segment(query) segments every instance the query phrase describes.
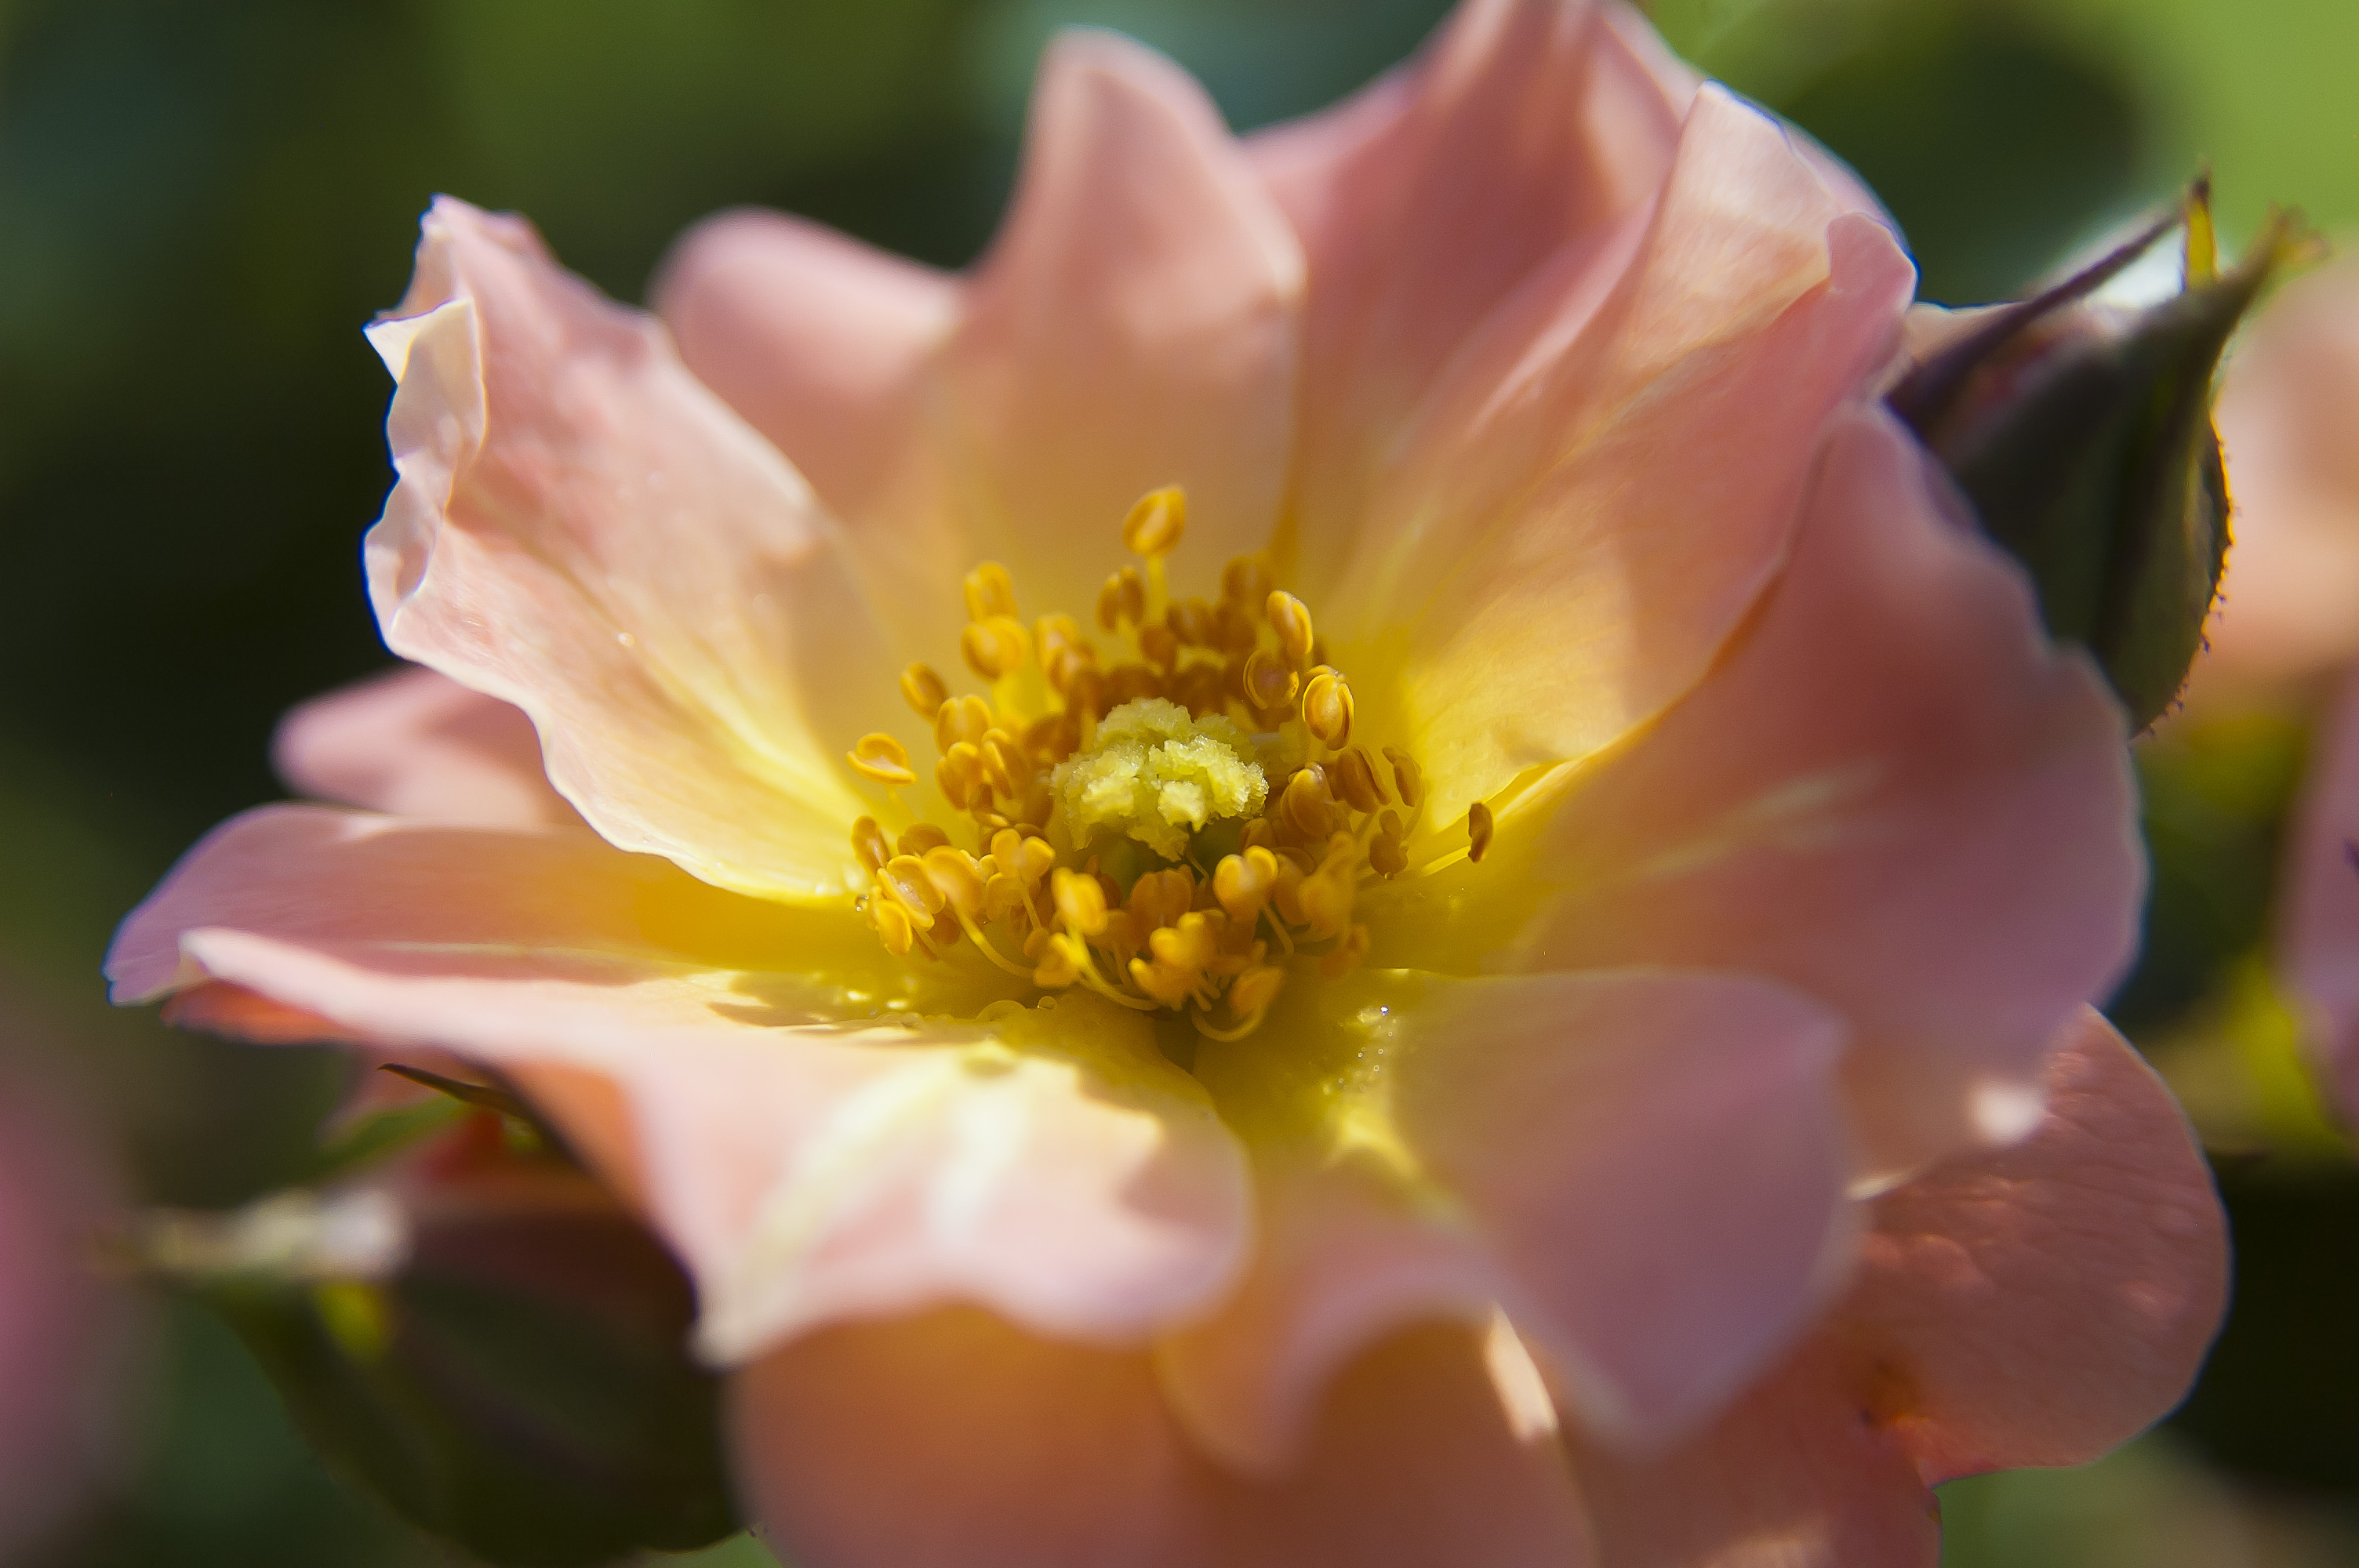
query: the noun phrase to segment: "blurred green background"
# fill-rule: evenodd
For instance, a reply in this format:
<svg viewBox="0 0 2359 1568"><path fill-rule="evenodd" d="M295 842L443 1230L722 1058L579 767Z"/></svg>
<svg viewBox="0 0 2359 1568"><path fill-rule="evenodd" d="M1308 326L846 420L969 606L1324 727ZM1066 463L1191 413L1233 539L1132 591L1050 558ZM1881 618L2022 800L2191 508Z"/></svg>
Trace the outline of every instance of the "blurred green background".
<svg viewBox="0 0 2359 1568"><path fill-rule="evenodd" d="M962 265L985 242L1006 192L1031 64L1051 28L1088 21L1133 32L1194 70L1240 128L1303 112L1347 92L1413 49L1444 9L1440 0L0 0L0 1062L79 1094L141 1199L220 1206L301 1176L342 1068L317 1053L243 1051L104 1009L95 969L112 925L215 819L275 795L265 743L286 706L384 662L361 592L356 545L389 482L380 428L388 386L356 328L403 290L418 211L437 189L529 213L572 267L635 299L671 234L714 207L750 200L803 211L932 263ZM2277 836L2305 746L2303 714L2164 730L2141 747L2158 871L2147 958L2114 1011L2180 1084L2214 1146L2239 1234L2238 1309L2189 1409L2160 1433L2091 1470L1962 1483L1944 1496L1954 1564L2288 1567L2359 1560L2359 1175L2299 1077L2292 1027L2261 963ZM2300 204L2327 230L2359 223L2359 5L2337 0L1659 0L1656 18L1684 53L1816 132L1882 192L1915 243L1929 298L1975 301L2015 291L2211 161L2232 241L2276 200ZM455 1561L321 1475L228 1333L196 1312L158 1306L122 1452L41 1564L400 1564ZM713 1561L766 1563L743 1541Z"/></svg>

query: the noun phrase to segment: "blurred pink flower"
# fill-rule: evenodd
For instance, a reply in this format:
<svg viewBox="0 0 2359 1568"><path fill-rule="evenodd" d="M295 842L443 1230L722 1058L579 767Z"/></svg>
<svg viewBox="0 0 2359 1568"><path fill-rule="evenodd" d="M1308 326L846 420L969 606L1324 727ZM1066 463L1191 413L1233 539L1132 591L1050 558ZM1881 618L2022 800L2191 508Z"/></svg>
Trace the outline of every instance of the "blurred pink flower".
<svg viewBox="0 0 2359 1568"><path fill-rule="evenodd" d="M522 222L438 202L408 298L371 333L399 381L390 425L400 480L367 551L380 624L418 670L304 709L281 738L295 787L365 809L275 806L218 828L125 925L109 965L118 997L229 1032L446 1050L503 1068L646 1213L698 1281L704 1351L738 1373L735 1431L749 1503L797 1558L816 1564L1934 1562L1929 1484L1975 1469L2088 1459L2164 1412L2186 1387L2222 1309L2224 1241L2206 1172L2169 1098L2089 1009L2131 950L2141 874L2119 714L2086 662L2047 645L2019 575L1954 521L1944 481L1870 395L1896 346L1912 273L1872 202L1793 132L1674 63L1633 11L1557 0L1473 0L1418 60L1329 114L1238 142L1170 64L1112 36L1068 35L1044 64L1015 211L973 275L945 277L775 214L726 214L683 241L658 291L667 331L560 272ZM1271 797L1217 877L1106 891L1058 807L1038 864L1012 821L1041 822L1049 760L1092 749L1109 690L1158 690L1259 722L1258 667L1304 716L1250 745ZM1142 514L1150 580L1103 583L1125 509L1171 483L1188 497L1171 623L1234 666L1163 643L1122 606L1162 592L1161 513ZM908 660L956 671L962 648L990 690L980 746ZM1181 718L1206 771L1156 810L1246 778L1234 731ZM1289 661L1256 618L1266 573L1310 605ZM1123 666L1067 656L1103 597ZM1005 621L1008 588L1072 622ZM939 741L947 807L911 786Z"/></svg>
<svg viewBox="0 0 2359 1568"><path fill-rule="evenodd" d="M2320 692L2359 652L2359 448L2351 438L2359 412L2359 262L2345 262L2295 281L2272 301L2229 359L2217 412L2234 507L2228 566L2207 633L2208 652L2193 670L2186 704L2199 712L2293 700Z"/></svg>
<svg viewBox="0 0 2359 1568"><path fill-rule="evenodd" d="M0 1040L9 1058L0 1072L0 1561L12 1561L72 1516L121 1462L121 1400L131 1324L119 1293L93 1270L94 1239L118 1198L91 1130L59 1093L31 1077L25 1061L28 1028L13 1011L0 1005Z"/></svg>

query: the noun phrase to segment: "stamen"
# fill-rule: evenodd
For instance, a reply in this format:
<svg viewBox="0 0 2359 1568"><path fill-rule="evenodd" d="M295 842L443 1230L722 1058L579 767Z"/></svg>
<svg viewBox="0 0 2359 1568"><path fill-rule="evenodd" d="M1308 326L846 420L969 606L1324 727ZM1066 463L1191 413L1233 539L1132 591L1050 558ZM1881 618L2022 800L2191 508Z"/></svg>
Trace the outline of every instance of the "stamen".
<svg viewBox="0 0 2359 1568"><path fill-rule="evenodd" d="M961 636L961 652L969 667L984 679L995 682L1021 667L1028 655L1028 636L1021 622L1008 615L996 615L970 622Z"/></svg>
<svg viewBox="0 0 2359 1568"><path fill-rule="evenodd" d="M1364 814L1374 814L1389 803L1371 759L1364 748L1353 745L1337 758L1331 773L1332 786L1354 810Z"/></svg>
<svg viewBox="0 0 2359 1568"><path fill-rule="evenodd" d="M935 735L939 751L946 754L961 741L978 747L994 724L991 708L982 698L970 695L950 699L934 713Z"/></svg>
<svg viewBox="0 0 2359 1568"><path fill-rule="evenodd" d="M934 719L948 697L947 688L939 676L923 663L911 663L900 676L900 688L905 699L920 717L929 719Z"/></svg>
<svg viewBox="0 0 2359 1568"><path fill-rule="evenodd" d="M1223 568L1222 579L1223 600L1250 610L1265 604L1273 587L1266 561L1262 556L1256 554L1234 557Z"/></svg>
<svg viewBox="0 0 2359 1568"><path fill-rule="evenodd" d="M1421 806L1424 798L1424 790L1421 771L1414 760L1399 748L1388 746L1384 748L1384 755L1393 763L1396 787L1402 805L1414 811Z"/></svg>
<svg viewBox="0 0 2359 1568"><path fill-rule="evenodd" d="M870 780L891 786L912 784L917 776L911 768L906 748L892 736L879 732L864 736L846 756L854 770Z"/></svg>
<svg viewBox="0 0 2359 1568"><path fill-rule="evenodd" d="M1495 826L1492 813L1486 805L1478 801L1470 806L1468 821L1470 838L1469 860L1479 863L1483 860L1492 842Z"/></svg>
<svg viewBox="0 0 2359 1568"><path fill-rule="evenodd" d="M894 848L874 817L864 816L855 820L852 832L852 843L856 857L872 876L893 856Z"/></svg>
<svg viewBox="0 0 2359 1568"><path fill-rule="evenodd" d="M1149 492L1136 503L1123 524L1124 545L1131 552L1154 561L1175 550L1184 534L1186 519L1185 493L1181 487L1173 484Z"/></svg>
<svg viewBox="0 0 2359 1568"><path fill-rule="evenodd" d="M964 580L964 595L970 621L980 622L995 617L1021 621L1011 579L1006 568L996 562L984 562L969 572Z"/></svg>
<svg viewBox="0 0 2359 1568"><path fill-rule="evenodd" d="M1277 634L1286 655L1295 665L1300 666L1310 658L1314 643L1313 625L1309 611L1299 599L1282 590L1272 590L1266 600L1266 615L1272 628Z"/></svg>
<svg viewBox="0 0 2359 1568"><path fill-rule="evenodd" d="M1331 750L1341 750L1349 739L1353 715L1353 702L1349 687L1337 672L1329 669L1312 676L1304 689L1302 699L1302 719L1313 735Z"/></svg>
<svg viewBox="0 0 2359 1568"><path fill-rule="evenodd" d="M1287 661L1266 650L1256 649L1245 661L1240 676L1244 699L1257 711L1267 712L1284 709L1293 701L1299 686L1299 678Z"/></svg>
<svg viewBox="0 0 2359 1568"><path fill-rule="evenodd" d="M1136 568L1125 567L1109 577L1099 594L1096 614L1101 628L1110 633L1117 633L1125 623L1135 627L1144 622L1146 599L1144 581Z"/></svg>

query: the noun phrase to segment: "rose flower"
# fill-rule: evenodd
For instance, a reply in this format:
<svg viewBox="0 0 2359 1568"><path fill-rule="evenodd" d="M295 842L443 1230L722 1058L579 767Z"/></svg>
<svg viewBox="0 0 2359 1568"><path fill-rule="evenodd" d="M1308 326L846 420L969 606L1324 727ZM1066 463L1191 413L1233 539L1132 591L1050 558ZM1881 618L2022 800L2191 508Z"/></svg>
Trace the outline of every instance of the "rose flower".
<svg viewBox="0 0 2359 1568"><path fill-rule="evenodd" d="M110 964L117 992L201 1028L451 1054L503 1072L676 1248L698 1286L701 1354L733 1372L733 1444L748 1509L809 1565L1934 1563L1930 1483L1989 1467L2086 1460L2158 1417L2184 1390L2222 1310L2224 1239L2210 1181L2169 1098L2093 1011L2132 948L2142 874L2120 712L2088 663L2047 643L2020 573L1975 537L1931 460L1875 402L1913 272L1873 201L1788 127L1677 65L1632 11L1554 0L1473 3L1410 65L1328 114L1237 142L1173 66L1112 36L1068 35L1043 64L1014 211L972 275L941 276L777 215L726 214L681 243L647 319L561 272L524 222L444 200L429 214L410 294L370 335L399 382L389 423L399 481L366 548L380 626L412 670L299 710L281 737L289 783L337 804L266 806L217 829L125 925Z"/></svg>

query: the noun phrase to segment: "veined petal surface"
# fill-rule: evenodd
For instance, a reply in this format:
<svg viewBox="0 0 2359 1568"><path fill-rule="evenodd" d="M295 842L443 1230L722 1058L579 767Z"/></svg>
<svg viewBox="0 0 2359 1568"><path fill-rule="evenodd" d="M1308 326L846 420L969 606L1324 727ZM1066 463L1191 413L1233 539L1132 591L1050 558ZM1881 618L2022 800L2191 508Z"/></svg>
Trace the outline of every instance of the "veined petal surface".
<svg viewBox="0 0 2359 1568"><path fill-rule="evenodd" d="M1712 86L1693 99L1667 180L1651 206L1557 255L1494 310L1433 392L1355 535L1326 625L1339 661L1367 679L1372 724L1405 737L1429 773L1430 824L1446 827L1528 770L1592 754L1653 717L1697 684L1787 557L1821 429L1893 350L1914 272L1881 221L1851 210L1780 123Z"/></svg>
<svg viewBox="0 0 2359 1568"><path fill-rule="evenodd" d="M853 869L843 835L862 804L839 757L867 711L889 710L895 671L826 518L801 477L680 366L660 328L557 269L527 225L443 199L428 216L410 296L371 336L399 383L388 425L399 481L366 546L371 596L393 650L525 710L540 732L549 779L609 841L661 854L715 884L777 899L836 898Z"/></svg>
<svg viewBox="0 0 2359 1568"><path fill-rule="evenodd" d="M1841 1014L1852 1031L1844 1067L1864 1177L1899 1176L1968 1143L2009 1141L2036 1125L2040 1066L2059 1027L2113 982L2134 946L2144 871L2119 709L2087 661L2047 643L2022 576L1954 519L1929 459L1886 415L1861 409L1839 419L1825 447L1794 557L1758 618L1707 683L1628 743L1556 776L1503 824L1491 860L1402 886L1376 935L1379 962L1392 925L1430 956L1440 930L1468 943L1462 963L1548 971L1656 963L1734 970L1784 982Z"/></svg>
<svg viewBox="0 0 2359 1568"><path fill-rule="evenodd" d="M658 858L621 854L582 830L503 832L430 827L317 807L279 806L237 817L199 845L119 934L108 969L123 1001L224 981L379 1045L441 1048L546 1087L560 1125L639 1202L698 1280L706 1352L731 1360L820 1323L972 1300L1059 1337L1136 1342L1217 1296L1242 1262L1249 1222L1242 1155L1195 1084L1162 1060L1136 1018L1075 1000L1047 1011L1009 1007L972 1023L985 999L895 964L849 912L798 909L708 888Z"/></svg>

